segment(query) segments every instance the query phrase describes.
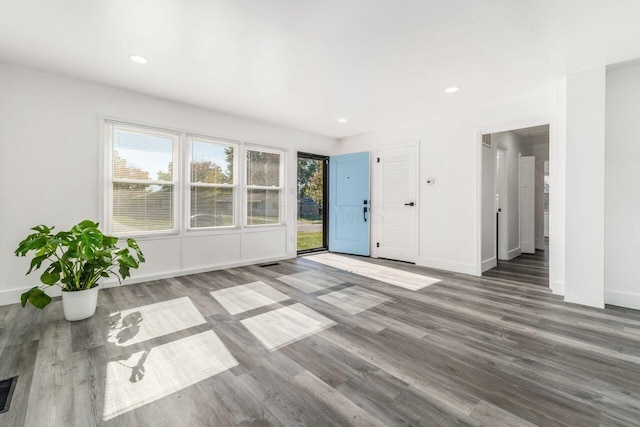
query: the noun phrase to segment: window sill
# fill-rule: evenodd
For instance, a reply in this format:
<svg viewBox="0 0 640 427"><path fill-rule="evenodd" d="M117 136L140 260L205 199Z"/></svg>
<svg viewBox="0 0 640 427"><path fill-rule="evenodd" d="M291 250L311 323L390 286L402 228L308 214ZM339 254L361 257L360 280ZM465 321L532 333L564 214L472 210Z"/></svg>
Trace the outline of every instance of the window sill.
<svg viewBox="0 0 640 427"><path fill-rule="evenodd" d="M257 225L245 226L244 229L245 232L262 232L272 230L279 230L281 229L286 230L287 226L283 223L279 224L271 224Z"/></svg>
<svg viewBox="0 0 640 427"><path fill-rule="evenodd" d="M194 228L188 229L182 234L186 237L195 237L215 235L220 235L237 234L241 232L241 228L236 226L231 227L221 227L199 228Z"/></svg>
<svg viewBox="0 0 640 427"><path fill-rule="evenodd" d="M180 237L180 233L177 231L170 232L166 232L146 234L128 234L124 235L110 234L121 240L125 240L129 238L132 238L139 241L156 240L178 238Z"/></svg>

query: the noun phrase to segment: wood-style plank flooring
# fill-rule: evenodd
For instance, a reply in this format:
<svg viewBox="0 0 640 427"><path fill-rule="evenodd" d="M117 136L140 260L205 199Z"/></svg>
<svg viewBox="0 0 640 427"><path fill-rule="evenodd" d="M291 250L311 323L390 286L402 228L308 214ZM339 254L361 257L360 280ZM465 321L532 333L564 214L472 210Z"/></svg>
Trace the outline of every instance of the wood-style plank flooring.
<svg viewBox="0 0 640 427"><path fill-rule="evenodd" d="M539 283L531 283L516 274L481 278L421 268L409 264L362 258L356 259L442 280L416 292L300 258L269 267L251 266L101 290L96 316L83 322L65 322L59 299L42 311L12 306L0 307L0 379L20 375L10 411L0 415L0 426L277 426L382 425L591 426L640 425L640 312L610 307L602 310L567 304ZM290 298L286 299L260 285L243 288L257 291L248 305L225 292L227 307L243 307L230 313L210 293L257 281ZM291 329L280 329L289 322L297 322ZM361 302L349 300L365 294Z"/></svg>
<svg viewBox="0 0 640 427"><path fill-rule="evenodd" d="M549 287L549 246L547 241L544 250L536 250L536 254L523 254L508 261L499 260L496 267L483 273L484 276L508 280L514 280L518 282Z"/></svg>

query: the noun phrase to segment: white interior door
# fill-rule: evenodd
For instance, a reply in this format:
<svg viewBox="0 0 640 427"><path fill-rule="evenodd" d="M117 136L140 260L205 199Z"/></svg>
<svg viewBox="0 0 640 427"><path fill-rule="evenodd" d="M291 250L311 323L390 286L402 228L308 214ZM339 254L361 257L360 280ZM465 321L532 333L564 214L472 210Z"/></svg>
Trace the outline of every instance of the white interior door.
<svg viewBox="0 0 640 427"><path fill-rule="evenodd" d="M521 248L522 253L535 253L535 156L522 156L520 159L520 177L519 181L520 185L519 194L520 240Z"/></svg>
<svg viewBox="0 0 640 427"><path fill-rule="evenodd" d="M376 227L376 255L380 257L410 262L415 262L417 255L417 217L418 210L417 201L417 164L418 160L417 145L378 150L377 157L376 171L378 194L374 201L375 215L372 219Z"/></svg>

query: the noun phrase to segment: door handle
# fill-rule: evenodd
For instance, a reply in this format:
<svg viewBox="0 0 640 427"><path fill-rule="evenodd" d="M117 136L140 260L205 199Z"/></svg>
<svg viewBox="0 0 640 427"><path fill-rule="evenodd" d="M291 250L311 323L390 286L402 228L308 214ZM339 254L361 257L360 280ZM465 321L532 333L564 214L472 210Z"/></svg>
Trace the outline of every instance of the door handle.
<svg viewBox="0 0 640 427"><path fill-rule="evenodd" d="M368 209L369 208L365 207L363 209L363 216L364 222L367 222L367 218L366 215L368 211Z"/></svg>
<svg viewBox="0 0 640 427"><path fill-rule="evenodd" d="M415 205L414 202L409 202L411 203L406 203L403 205L408 206L413 206Z"/></svg>

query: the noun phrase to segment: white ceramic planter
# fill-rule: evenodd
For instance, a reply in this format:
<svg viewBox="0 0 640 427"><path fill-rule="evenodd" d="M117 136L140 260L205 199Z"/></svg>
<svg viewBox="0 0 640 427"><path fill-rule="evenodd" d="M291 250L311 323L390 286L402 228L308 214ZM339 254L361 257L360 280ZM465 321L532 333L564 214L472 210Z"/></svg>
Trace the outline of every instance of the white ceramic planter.
<svg viewBox="0 0 640 427"><path fill-rule="evenodd" d="M87 290L79 291L63 291L62 296L63 308L65 319L69 321L76 321L86 319L94 315L96 310L99 286Z"/></svg>

